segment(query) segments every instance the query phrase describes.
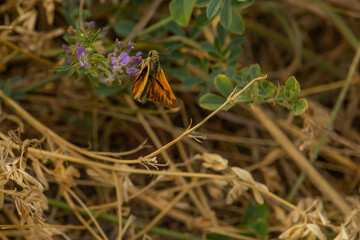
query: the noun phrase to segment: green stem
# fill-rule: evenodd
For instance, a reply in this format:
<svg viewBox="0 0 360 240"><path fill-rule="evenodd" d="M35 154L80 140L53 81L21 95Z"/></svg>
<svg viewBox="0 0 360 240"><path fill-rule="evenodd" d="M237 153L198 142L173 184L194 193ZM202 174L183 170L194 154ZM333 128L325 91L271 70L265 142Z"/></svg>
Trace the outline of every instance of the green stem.
<svg viewBox="0 0 360 240"><path fill-rule="evenodd" d="M353 78L360 59L360 47L358 47L357 50L355 57L354 57L348 74L346 78L345 82L336 102L330 115L329 121L327 122L326 126L329 130L332 127L336 117L345 99L346 95L347 92L350 86L351 81ZM301 172L301 173L294 186L289 194L287 198L288 201L291 202L301 186L306 176L306 172ZM322 133L314 149L314 154L310 157L309 162L314 163L315 162L317 158L326 136L326 133Z"/></svg>
<svg viewBox="0 0 360 240"><path fill-rule="evenodd" d="M191 236L181 233L172 231L162 228L157 227L153 227L148 231L152 233L161 235L167 237L165 238L178 239L202 240L201 239L201 238ZM73 211L73 210L67 203L60 201L52 199L48 199L48 204L50 207L54 207L60 209L71 211ZM112 223L117 224L119 223L119 219L115 216L108 214L103 213L98 215L97 214L97 219L106 221ZM137 228L135 229L140 230L146 227L146 225L145 224L135 223ZM80 210L79 213L84 216L88 216L87 212L83 210ZM96 211L92 210L90 211L94 216L96 213ZM124 226L127 220L123 220L122 223Z"/></svg>
<svg viewBox="0 0 360 240"><path fill-rule="evenodd" d="M54 81L60 78L65 74L63 73L59 73L55 74L42 80L38 81L33 84L19 90L16 92L21 92L26 93L34 90L40 87L41 87L47 83L50 82Z"/></svg>
<svg viewBox="0 0 360 240"><path fill-rule="evenodd" d="M344 37L354 50L356 50L359 45L359 40L356 36L348 26L341 16L340 16L334 12L334 10L328 6L322 3L320 7L325 10L327 14L331 17L335 25L338 30Z"/></svg>
<svg viewBox="0 0 360 240"><path fill-rule="evenodd" d="M151 32L152 32L160 28L165 26L167 24L173 20L172 16L169 16L156 23L141 31L137 36L140 37L150 33Z"/></svg>

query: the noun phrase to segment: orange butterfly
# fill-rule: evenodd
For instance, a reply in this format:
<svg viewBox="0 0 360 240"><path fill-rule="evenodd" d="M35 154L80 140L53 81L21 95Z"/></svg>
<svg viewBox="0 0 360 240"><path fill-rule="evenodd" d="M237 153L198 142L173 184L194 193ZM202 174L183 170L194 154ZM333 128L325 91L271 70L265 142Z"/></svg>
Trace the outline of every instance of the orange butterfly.
<svg viewBox="0 0 360 240"><path fill-rule="evenodd" d="M152 49L149 53L148 58L144 60L141 64L141 70L137 76L134 83L132 87L132 92L134 99L139 100L141 103L145 97L149 100L153 102L159 103L169 108L177 108L178 104L177 100L171 88L170 87L163 70L160 65L158 52Z"/></svg>

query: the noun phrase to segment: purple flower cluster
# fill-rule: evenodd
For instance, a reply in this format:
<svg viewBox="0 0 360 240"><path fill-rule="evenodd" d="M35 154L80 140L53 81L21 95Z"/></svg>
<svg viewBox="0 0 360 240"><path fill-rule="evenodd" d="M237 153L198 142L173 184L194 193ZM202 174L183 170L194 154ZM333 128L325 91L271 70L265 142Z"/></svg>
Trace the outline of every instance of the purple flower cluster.
<svg viewBox="0 0 360 240"><path fill-rule="evenodd" d="M110 84L122 75L136 75L140 70L138 67L142 60L142 52L140 51L135 54L129 55L136 48L130 39L127 44L125 44L116 39L116 47L114 51L108 55L108 59L96 51L97 49L95 43L98 32L100 31L94 31L95 25L95 21L83 23L84 29L74 30L74 35L76 38L76 44L71 45L61 44L65 52L66 65L70 66L70 68L79 68L86 69L85 74L90 74L97 77L98 80L105 83ZM105 27L99 35L101 37L105 35L109 27Z"/></svg>
<svg viewBox="0 0 360 240"><path fill-rule="evenodd" d="M85 68L89 66L89 63L87 61L88 55L84 47L80 46L78 46L77 49L77 57L79 61L81 66Z"/></svg>
<svg viewBox="0 0 360 240"><path fill-rule="evenodd" d="M89 62L87 61L88 57L88 55L84 47L80 46L77 43L76 48L76 56L81 66L85 68L89 66ZM72 58L73 56L73 54L71 50L66 44L62 44L63 50L64 48L66 55L69 57L67 58ZM67 59L66 62L67 65L70 65L74 62L70 59Z"/></svg>
<svg viewBox="0 0 360 240"><path fill-rule="evenodd" d="M133 75L139 72L140 71L137 67L142 60L142 56L141 58L142 53L141 51L137 52L135 56L130 56L129 53L135 48L134 45L130 39L127 46L125 47L123 43L117 40L116 41L116 47L113 53L109 54L109 56L113 70L117 70L121 67L123 67L128 75Z"/></svg>
<svg viewBox="0 0 360 240"><path fill-rule="evenodd" d="M95 21L91 21L89 22L85 22L84 25L85 28L90 28L94 29L95 27Z"/></svg>
<svg viewBox="0 0 360 240"><path fill-rule="evenodd" d="M67 56L70 57L72 56L72 53L70 49L66 44L62 44L62 48L64 49ZM68 59L67 58L66 63L67 65L71 65L72 64L72 60Z"/></svg>

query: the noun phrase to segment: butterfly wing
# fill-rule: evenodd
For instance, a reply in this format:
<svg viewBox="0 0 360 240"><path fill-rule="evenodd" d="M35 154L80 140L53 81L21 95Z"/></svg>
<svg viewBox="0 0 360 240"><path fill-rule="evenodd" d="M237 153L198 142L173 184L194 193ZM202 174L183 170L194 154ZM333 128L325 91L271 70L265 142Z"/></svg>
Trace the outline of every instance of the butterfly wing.
<svg viewBox="0 0 360 240"><path fill-rule="evenodd" d="M134 98L135 99L141 101L144 97L145 96L150 84L149 75L149 66L147 63L142 69L136 78L133 84L132 89L132 94Z"/></svg>
<svg viewBox="0 0 360 240"><path fill-rule="evenodd" d="M169 108L176 108L178 107L178 103L176 98L171 88L161 67L159 66L155 76L156 77L152 79L150 84L149 91L148 99L151 101L159 103Z"/></svg>

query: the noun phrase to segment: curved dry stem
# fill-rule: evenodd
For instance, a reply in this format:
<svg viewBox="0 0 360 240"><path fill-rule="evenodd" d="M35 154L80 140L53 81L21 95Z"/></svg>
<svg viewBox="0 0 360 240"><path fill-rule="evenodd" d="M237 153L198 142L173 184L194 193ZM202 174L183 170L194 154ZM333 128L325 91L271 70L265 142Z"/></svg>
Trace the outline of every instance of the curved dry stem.
<svg viewBox="0 0 360 240"><path fill-rule="evenodd" d="M52 66L53 68L56 64L44 58L38 56L22 48L21 48L10 42L0 38L0 43L2 43L15 50L24 54L30 58L37 60L52 68Z"/></svg>
<svg viewBox="0 0 360 240"><path fill-rule="evenodd" d="M51 137L53 141L60 145L64 145L69 148L75 151L88 157L115 163L132 164L140 163L140 159L130 160L122 160L110 157L99 155L95 153L79 147L69 142L58 135L49 128L44 125L36 119L18 104L9 97L7 96L0 89L0 98L4 99L4 102L8 105L21 117L33 127L45 136Z"/></svg>
<svg viewBox="0 0 360 240"><path fill-rule="evenodd" d="M178 137L162 147L150 154L144 157L145 158L151 158L155 156L173 145L188 135L192 133L199 128L211 118L219 112L227 105L235 101L236 97L237 97L250 87L255 81L261 80L265 80L267 78L267 74L266 76L256 78L249 82L243 89L236 93L237 88L234 89L232 93L228 96L227 100L218 108L211 113L205 118L200 122L192 128L188 129L184 132Z"/></svg>
<svg viewBox="0 0 360 240"><path fill-rule="evenodd" d="M255 105L251 105L254 116L264 125L269 132L279 143L291 158L298 166L301 169L306 172L316 188L325 196L326 196L337 206L339 210L345 214L349 213L351 210L351 206L343 198L328 182L314 167L294 145L288 138L270 118L266 113L261 110L261 108Z"/></svg>

